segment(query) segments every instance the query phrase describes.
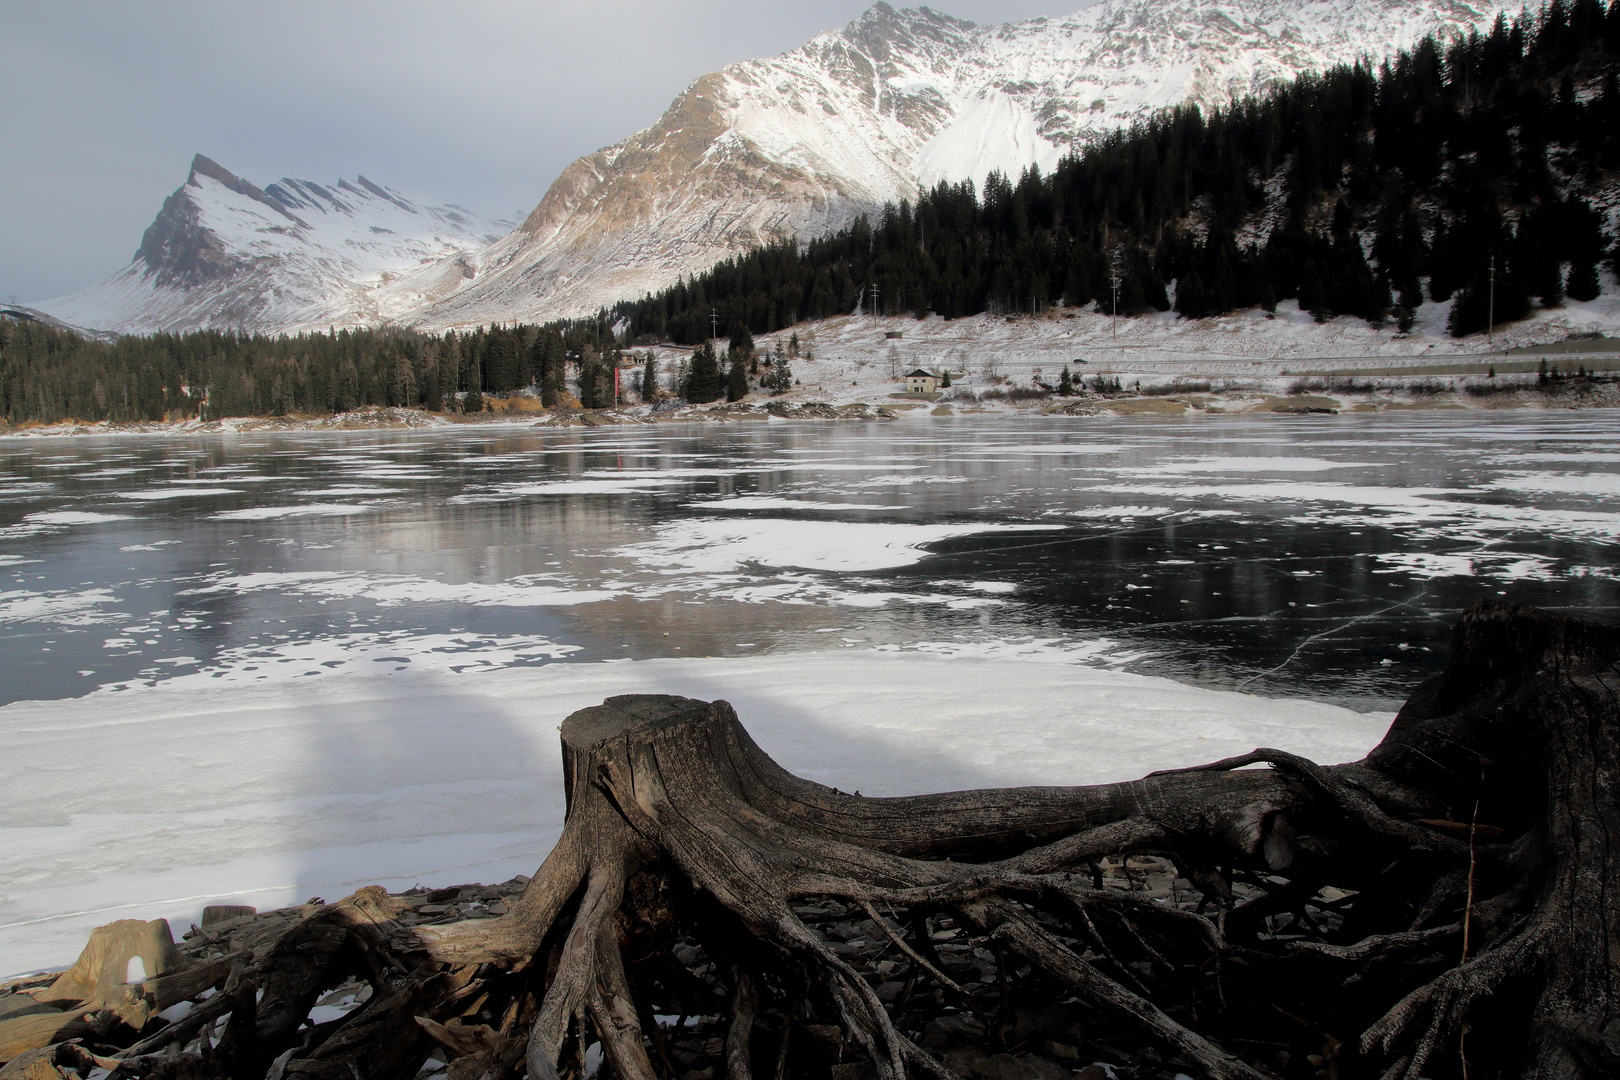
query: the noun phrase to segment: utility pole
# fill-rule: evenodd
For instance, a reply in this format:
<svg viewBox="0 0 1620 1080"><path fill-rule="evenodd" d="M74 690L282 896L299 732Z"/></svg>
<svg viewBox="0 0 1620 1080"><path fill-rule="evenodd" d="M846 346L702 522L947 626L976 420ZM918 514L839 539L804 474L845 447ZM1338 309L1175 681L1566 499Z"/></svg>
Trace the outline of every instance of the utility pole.
<svg viewBox="0 0 1620 1080"><path fill-rule="evenodd" d="M879 303L880 291L878 285L874 282L871 288L872 296L872 316L875 322L879 315Z"/></svg>
<svg viewBox="0 0 1620 1080"><path fill-rule="evenodd" d="M1492 347L1493 341L1494 315L1494 253L1490 259L1488 275L1489 279L1487 334L1488 349Z"/></svg>
<svg viewBox="0 0 1620 1080"><path fill-rule="evenodd" d="M1117 319L1118 297L1122 280L1121 275L1121 254L1119 248L1115 247L1110 256L1110 278L1112 298L1111 336L1117 340Z"/></svg>
<svg viewBox="0 0 1620 1080"><path fill-rule="evenodd" d="M711 318L711 339L718 340L717 325L718 318L716 309L711 307L710 320Z"/></svg>

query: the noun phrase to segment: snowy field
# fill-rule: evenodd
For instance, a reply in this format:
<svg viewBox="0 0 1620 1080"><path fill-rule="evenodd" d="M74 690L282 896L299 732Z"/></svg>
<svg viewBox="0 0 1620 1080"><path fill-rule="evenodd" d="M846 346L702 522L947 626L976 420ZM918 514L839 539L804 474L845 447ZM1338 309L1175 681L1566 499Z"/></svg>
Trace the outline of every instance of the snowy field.
<svg viewBox="0 0 1620 1080"><path fill-rule="evenodd" d="M165 917L182 930L210 903L246 903L266 910L320 896L333 901L364 885L493 883L535 870L560 831L564 805L556 727L567 714L613 694L650 692L729 700L764 749L796 773L847 791L893 795L984 786L1091 783L1135 778L1154 769L1195 764L1265 745L1284 746L1326 763L1358 758L1380 738L1390 719L1300 700L1272 700L1075 665L862 652L727 659L656 660L458 673L448 670L303 682L185 679L140 694L12 704L0 710L0 802L8 808L0 839L0 976L70 963L92 927L114 919Z"/></svg>
<svg viewBox="0 0 1620 1080"><path fill-rule="evenodd" d="M1509 350L1557 343L1578 335L1620 336L1620 282L1604 271L1605 292L1593 302L1567 301L1561 308L1535 311L1528 319L1498 327L1491 343L1482 334L1459 340L1444 331L1451 303L1422 305L1412 334L1398 335L1393 325L1375 329L1360 319L1342 317L1319 324L1293 301L1280 302L1273 318L1257 308L1202 320L1185 320L1170 312L1114 320L1090 307L1014 317L980 315L949 321L938 318L843 316L756 338L756 345L765 353L794 334L815 359L793 362L793 373L802 385L788 400L882 401L912 368L952 372L959 388L980 391L1008 383L1027 387L1035 377L1055 385L1065 364L1077 378L1111 374L1149 386L1177 378L1235 380L1280 394L1296 377L1325 374L1400 373L1422 376L1435 372L1534 371L1540 357L1512 354ZM1612 341L1552 358L1570 372L1579 364L1601 371L1620 370L1620 355ZM655 354L665 366L677 364L687 351L663 348Z"/></svg>

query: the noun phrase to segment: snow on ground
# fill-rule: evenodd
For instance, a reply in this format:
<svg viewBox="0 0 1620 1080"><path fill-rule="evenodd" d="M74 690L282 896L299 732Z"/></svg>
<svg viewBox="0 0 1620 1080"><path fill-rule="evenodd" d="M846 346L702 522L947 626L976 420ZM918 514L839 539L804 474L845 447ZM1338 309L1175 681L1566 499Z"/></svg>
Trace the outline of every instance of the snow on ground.
<svg viewBox="0 0 1620 1080"><path fill-rule="evenodd" d="M1080 665L1081 655L1037 648L859 650L719 659L666 659L483 670L458 666L447 642L437 667L376 655L377 674L319 676L319 650L285 660L266 682L256 666L199 672L148 688L0 707L0 907L0 975L68 964L94 926L124 917L166 917L181 931L209 903L246 903L265 909L320 896L330 901L372 882L395 888L497 881L534 871L558 834L564 810L556 727L567 714L613 694L648 692L728 699L764 749L792 771L825 784L874 796L989 786L1093 783L1136 778L1152 770L1200 763L1261 746L1284 747L1324 763L1357 759L1380 739L1391 718L1302 700L1268 699ZM545 642L514 642L510 649L546 651Z"/></svg>
<svg viewBox="0 0 1620 1080"><path fill-rule="evenodd" d="M1604 294L1592 302L1567 301L1560 309L1538 310L1523 321L1498 327L1490 344L1480 335L1455 340L1444 331L1450 304L1423 304L1413 333L1399 336L1393 325L1375 329L1362 320L1344 317L1319 324L1293 301L1280 302L1273 318L1257 308L1203 320L1186 320L1168 312L1115 320L1090 308L1057 311L1038 317L980 315L949 321L936 317L846 315L755 338L762 357L797 334L802 349L815 358L791 361L799 387L787 400L884 403L888 395L901 390L904 373L916 368L952 372L954 389L977 393L1007 385L1028 387L1035 377L1055 386L1065 364L1076 379L1116 374L1128 385L1152 386L1177 378L1231 380L1278 394L1306 375L1404 372L1420 377L1436 370L1534 370L1541 357L1507 354L1504 350L1561 342L1581 333L1620 336L1620 282L1606 272ZM1610 351L1579 359L1576 353L1548 358L1570 372L1579 364L1600 370L1620 369L1620 352ZM666 368L687 353L667 347L656 352Z"/></svg>

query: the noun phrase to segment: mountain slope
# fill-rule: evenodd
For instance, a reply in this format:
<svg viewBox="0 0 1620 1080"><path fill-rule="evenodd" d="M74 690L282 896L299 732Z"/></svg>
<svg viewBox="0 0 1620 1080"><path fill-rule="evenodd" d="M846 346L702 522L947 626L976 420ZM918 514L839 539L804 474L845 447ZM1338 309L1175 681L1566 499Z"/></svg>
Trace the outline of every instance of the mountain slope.
<svg viewBox="0 0 1620 1080"><path fill-rule="evenodd" d="M664 285L764 240L818 235L941 181L982 180L994 168L1014 176L1031 164L1047 170L1066 152L1168 105L1188 101L1208 108L1302 73L1396 51L1431 33L1447 37L1486 27L1509 6L1501 0L1170 0L1109 0L1068 17L981 28L925 9L896 10L880 2L851 24L779 57L737 63L696 80L653 126L568 166L521 228L479 255L477 277L416 314L416 322L436 326L581 313Z"/></svg>
<svg viewBox="0 0 1620 1080"><path fill-rule="evenodd" d="M167 198L129 266L86 292L39 303L39 308L68 323L130 333L211 328L273 333L397 319L459 284L473 273L469 254L498 239L511 225L486 221L457 206L423 207L362 177L327 187L310 181L285 179L261 189L199 154L194 159L186 182Z"/></svg>

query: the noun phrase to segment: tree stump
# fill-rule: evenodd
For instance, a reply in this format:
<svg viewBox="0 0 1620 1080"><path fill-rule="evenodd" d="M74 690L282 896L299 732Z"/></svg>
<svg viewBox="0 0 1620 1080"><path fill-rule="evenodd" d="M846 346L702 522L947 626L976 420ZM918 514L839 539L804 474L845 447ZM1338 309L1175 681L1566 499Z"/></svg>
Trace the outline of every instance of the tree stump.
<svg viewBox="0 0 1620 1080"><path fill-rule="evenodd" d="M1600 1077L1620 1074L1620 884L1611 837L1620 837L1620 630L1491 602L1462 616L1445 671L1411 696L1382 742L1363 761L1328 767L1273 749L1125 783L863 799L792 776L759 750L727 703L650 695L617 697L568 717L561 730L569 807L563 836L513 908L499 918L410 928L397 921L402 904L375 888L310 914L261 955L241 956L216 993L175 1024L101 1035L117 1076L409 1080L435 1050L453 1080L581 1078L594 1043L611 1075L632 1080L688 1075L793 1078L1006 1075L1006 1062L1108 1060L1122 1076L1293 1077ZM306 1021L318 995L351 977L370 984L370 999L337 1022ZM1167 887L1139 880L1148 866L1165 867ZM203 1029L230 1013L217 1044ZM56 1062L71 1073L77 1047Z"/></svg>

